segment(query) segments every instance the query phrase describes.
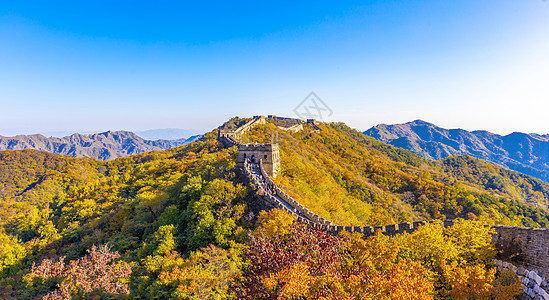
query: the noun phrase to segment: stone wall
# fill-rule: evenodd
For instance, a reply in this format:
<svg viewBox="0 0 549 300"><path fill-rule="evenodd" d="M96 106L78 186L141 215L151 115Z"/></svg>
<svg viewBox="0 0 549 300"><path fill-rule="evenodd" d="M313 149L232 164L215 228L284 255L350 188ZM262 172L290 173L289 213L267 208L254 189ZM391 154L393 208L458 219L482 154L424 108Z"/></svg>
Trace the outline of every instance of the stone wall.
<svg viewBox="0 0 549 300"><path fill-rule="evenodd" d="M300 119L294 118L282 117L274 115L268 115L267 118L275 120L283 121L293 125L300 124L301 124L304 122Z"/></svg>
<svg viewBox="0 0 549 300"><path fill-rule="evenodd" d="M244 133L252 128L257 125L266 123L266 118L263 116L254 116L251 121L241 126L234 131L235 133L235 139L239 139Z"/></svg>
<svg viewBox="0 0 549 300"><path fill-rule="evenodd" d="M247 177L249 181L251 186L256 192L260 197L264 199L266 203L270 204L272 207L282 209L288 212L293 214L297 214L296 210L291 210L285 205L276 197L272 196L263 189L263 185L259 182L257 178L254 177L252 173L250 164L246 160L243 164L243 168L245 176ZM261 172L264 178L270 178L267 176L265 176L266 173L264 169L261 169Z"/></svg>
<svg viewBox="0 0 549 300"><path fill-rule="evenodd" d="M218 140L222 142L225 146L225 147L229 147L236 146L238 147L245 144L243 144L239 142L234 139L234 135L225 135L221 136L221 134L218 138Z"/></svg>
<svg viewBox="0 0 549 300"><path fill-rule="evenodd" d="M280 126L276 126L280 129L285 131L294 132L294 133L303 130L303 120L294 118L281 117L273 115L268 115L268 118L271 119L276 120L283 121L289 125L291 125L286 127Z"/></svg>
<svg viewBox="0 0 549 300"><path fill-rule="evenodd" d="M499 226L493 226L497 233L494 237L494 241L499 251L498 258L530 270L535 270L545 275L549 275L549 230L545 228L527 228L519 227Z"/></svg>
<svg viewBox="0 0 549 300"><path fill-rule="evenodd" d="M298 132L303 130L303 124L298 124L288 127L282 127L278 126L279 129L286 131L293 132L293 133Z"/></svg>

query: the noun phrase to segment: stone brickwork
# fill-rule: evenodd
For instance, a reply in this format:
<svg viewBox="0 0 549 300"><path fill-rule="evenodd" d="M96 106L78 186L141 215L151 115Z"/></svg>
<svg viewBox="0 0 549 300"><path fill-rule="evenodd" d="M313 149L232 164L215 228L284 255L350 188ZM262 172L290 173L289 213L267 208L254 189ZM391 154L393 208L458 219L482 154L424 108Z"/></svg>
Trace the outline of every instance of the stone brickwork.
<svg viewBox="0 0 549 300"><path fill-rule="evenodd" d="M295 133L303 130L303 124L298 124L288 127L283 127L277 126L282 130L287 131Z"/></svg>
<svg viewBox="0 0 549 300"><path fill-rule="evenodd" d="M499 251L498 258L530 270L534 270L541 273L545 276L549 276L549 230L545 228L527 228L519 227L499 226L493 226L497 233L493 239Z"/></svg>
<svg viewBox="0 0 549 300"><path fill-rule="evenodd" d="M267 118L275 120L282 121L286 122L287 124L294 125L302 124L303 122L301 119L291 118L275 116L276 115L268 115Z"/></svg>
<svg viewBox="0 0 549 300"><path fill-rule="evenodd" d="M287 126L286 127L282 126L276 126L280 129L285 131L294 132L298 132L304 129L303 125L304 121L300 119L292 118L281 117L273 115L268 115L267 118L269 119L281 121L285 122Z"/></svg>
<svg viewBox="0 0 549 300"><path fill-rule="evenodd" d="M494 262L497 266L499 271L508 270L516 274L519 280L521 281L524 292L524 296L530 297L530 299L540 300L549 300L549 293L547 292L549 289L547 279L543 277L543 273L534 271L535 270L529 270L522 267L518 267L511 263L505 261L499 260L494 260Z"/></svg>

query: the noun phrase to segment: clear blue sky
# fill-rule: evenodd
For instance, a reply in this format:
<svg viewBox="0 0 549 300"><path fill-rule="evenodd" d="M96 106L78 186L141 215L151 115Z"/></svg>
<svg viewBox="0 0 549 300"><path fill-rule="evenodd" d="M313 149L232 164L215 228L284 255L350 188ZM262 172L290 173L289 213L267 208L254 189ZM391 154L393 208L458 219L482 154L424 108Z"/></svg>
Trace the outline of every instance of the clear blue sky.
<svg viewBox="0 0 549 300"><path fill-rule="evenodd" d="M294 116L293 108L313 90L334 112L326 121L343 121L362 131L377 123L400 123L420 118L448 128L484 129L503 134L515 131L549 133L549 2L541 0L467 0L453 1L425 0L420 1L316 1L312 2L278 1L266 4L261 1L230 3L226 1L158 1L150 2L126 1L0 1L0 134L59 131L139 130L170 127L209 130L231 117L264 114Z"/></svg>

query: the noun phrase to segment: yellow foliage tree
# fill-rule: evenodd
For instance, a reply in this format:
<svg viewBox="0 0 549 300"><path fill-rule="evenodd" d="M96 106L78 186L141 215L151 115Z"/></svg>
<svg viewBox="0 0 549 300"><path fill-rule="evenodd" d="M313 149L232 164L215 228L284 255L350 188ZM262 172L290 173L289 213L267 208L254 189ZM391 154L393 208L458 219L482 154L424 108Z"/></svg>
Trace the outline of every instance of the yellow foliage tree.
<svg viewBox="0 0 549 300"><path fill-rule="evenodd" d="M279 285L283 294L288 297L303 297L308 294L314 282L316 281L314 277L310 275L309 266L304 263L299 263L280 271L275 274L271 274L263 280L263 284L269 289L274 289Z"/></svg>
<svg viewBox="0 0 549 300"><path fill-rule="evenodd" d="M485 299L508 300L514 299L515 296L522 294L522 285L515 275L509 271L504 271L496 280L496 268L491 268L487 269L484 265L480 264L463 266L459 266L456 262L449 263L443 262L442 265L444 276L450 288L447 295L455 299L477 299L481 300Z"/></svg>
<svg viewBox="0 0 549 300"><path fill-rule="evenodd" d="M414 261L409 258L398 258L400 249L395 240L378 232L375 235L364 239L362 235L358 234L351 235L349 246L350 257L348 263L363 272L354 272L355 276L351 277L346 283L347 289L350 290L351 294L364 299L433 299L434 290L434 286L430 279L431 275L430 271L419 262ZM353 284L353 282L363 282L363 284Z"/></svg>
<svg viewBox="0 0 549 300"><path fill-rule="evenodd" d="M457 219L452 226L448 227L445 231L448 236L450 241L455 245L461 263L478 264L482 264L490 262L494 258L496 251L494 244L492 242L492 234L495 234L495 230L491 227L480 221Z"/></svg>
<svg viewBox="0 0 549 300"><path fill-rule="evenodd" d="M262 234L268 236L281 235L285 235L289 233L291 229L290 225L295 221L296 217L280 209L272 209L270 212L261 211L258 217L257 224L258 225L254 232L257 234Z"/></svg>
<svg viewBox="0 0 549 300"><path fill-rule="evenodd" d="M411 234L400 235L398 238L401 245L411 253L413 257L422 260L424 264L434 269L439 267L439 264L443 258L453 261L457 259L459 255L459 249L454 243L445 236L444 227L441 226L440 221L435 221L422 226Z"/></svg>
<svg viewBox="0 0 549 300"><path fill-rule="evenodd" d="M496 268L486 270L485 265L475 265L460 267L457 262L452 262L449 264L442 262L441 264L444 276L450 287L448 294L454 299L471 299L488 300L492 294L494 288L492 284L495 279Z"/></svg>
<svg viewBox="0 0 549 300"><path fill-rule="evenodd" d="M157 284L159 287L155 290L162 291L161 286L174 287L174 291L169 298L184 299L225 299L227 295L227 289L232 279L239 274L238 262L234 260L235 253L211 245L192 253L189 259L181 259L181 257L175 254L166 254L165 259L173 261L175 265L162 272L158 275L159 282Z"/></svg>

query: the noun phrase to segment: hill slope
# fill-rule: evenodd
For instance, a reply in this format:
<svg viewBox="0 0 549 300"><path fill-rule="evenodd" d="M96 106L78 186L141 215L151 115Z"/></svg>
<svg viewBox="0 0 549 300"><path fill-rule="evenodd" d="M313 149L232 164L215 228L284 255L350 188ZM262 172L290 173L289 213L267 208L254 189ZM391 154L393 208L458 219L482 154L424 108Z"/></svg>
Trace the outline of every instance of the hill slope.
<svg viewBox="0 0 549 300"><path fill-rule="evenodd" d="M148 151L159 150L163 150L179 146L195 140L197 136L190 137L189 139L169 140L157 140L153 141L144 139L131 132L123 131L119 131L113 132L110 131L102 133L81 135L77 133L63 138L47 137L38 134L34 135L20 135L13 137L6 137L0 136L0 150L12 150L33 149L55 153L73 157L89 157L104 160L108 160Z"/></svg>
<svg viewBox="0 0 549 300"><path fill-rule="evenodd" d="M475 131L471 132L460 129L445 129L420 120L403 124L387 125L383 124L375 126L363 133L367 135L394 146L409 150L426 158L434 160L442 159L454 155L468 155L489 161L504 167L549 181L549 135L528 134L516 132L505 136L498 135L485 131Z"/></svg>
<svg viewBox="0 0 549 300"><path fill-rule="evenodd" d="M203 250L212 255L233 262L239 252L231 253L231 258L225 249L241 249L246 233L242 226L248 226L254 214L249 211L247 202L252 200L245 185L239 180L236 170L236 149L225 149L210 132L207 137L184 146L163 151L154 151L108 161L101 161L89 158L75 158L34 150L0 151L0 286L1 298L16 299L33 299L52 290L46 285L36 282L38 288L29 288L20 276L29 272L33 263L46 258L66 256L67 260L80 258L94 245L108 244L112 251L118 251L124 261L132 262L134 270L129 284L132 291L132 298L174 298L169 294L162 294L154 284L163 268L162 261L189 265L194 263L198 270L203 262L199 255L193 262L183 260L180 254ZM216 276L216 283L205 282L203 288L207 293L221 284L227 286L229 281ZM227 270L226 278L235 275L235 270Z"/></svg>

